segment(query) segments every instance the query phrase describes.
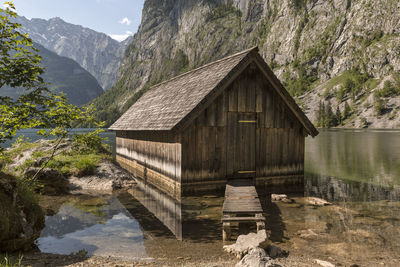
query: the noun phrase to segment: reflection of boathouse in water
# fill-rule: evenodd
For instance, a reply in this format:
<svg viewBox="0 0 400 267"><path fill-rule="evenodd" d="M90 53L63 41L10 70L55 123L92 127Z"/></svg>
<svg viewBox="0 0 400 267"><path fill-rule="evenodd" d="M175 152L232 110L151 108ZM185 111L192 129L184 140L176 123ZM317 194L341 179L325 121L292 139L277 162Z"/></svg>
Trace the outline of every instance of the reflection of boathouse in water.
<svg viewBox="0 0 400 267"><path fill-rule="evenodd" d="M180 201L160 191L148 184L138 181L137 185L128 191L130 196L128 197L124 194L120 195L119 200L139 223L146 234L155 233L159 235L168 236L167 231L157 223L154 217L174 235L179 240L186 238L197 240L221 240L220 227L221 209L223 198L215 196L197 197L183 197ZM138 202L140 205L134 204Z"/></svg>
<svg viewBox="0 0 400 267"><path fill-rule="evenodd" d="M229 178L254 178L258 186L268 181L302 183L304 175L304 142L307 135L315 136L319 133L287 92L259 54L256 47L198 68L152 87L124 114L109 129L116 131L116 157L121 166L133 173L137 177L178 199L183 195L187 195L194 191L224 188Z"/></svg>

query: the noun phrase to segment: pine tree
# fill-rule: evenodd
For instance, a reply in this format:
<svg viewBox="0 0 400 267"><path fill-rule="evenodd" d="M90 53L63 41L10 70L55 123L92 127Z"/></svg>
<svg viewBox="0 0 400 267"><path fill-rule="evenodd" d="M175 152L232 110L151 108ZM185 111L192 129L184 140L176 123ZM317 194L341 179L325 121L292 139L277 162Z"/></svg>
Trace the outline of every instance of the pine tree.
<svg viewBox="0 0 400 267"><path fill-rule="evenodd" d="M337 106L336 113L335 115L337 123L335 126L341 125L342 123L342 117L341 112L338 104Z"/></svg>
<svg viewBox="0 0 400 267"><path fill-rule="evenodd" d="M346 120L350 115L351 111L350 107L347 102L346 100L344 110L343 112L342 121Z"/></svg>
<svg viewBox="0 0 400 267"><path fill-rule="evenodd" d="M321 100L320 100L317 112L316 119L316 123L318 127L322 127L321 121L322 115L322 104Z"/></svg>
<svg viewBox="0 0 400 267"><path fill-rule="evenodd" d="M326 103L322 102L321 111L321 126L325 128L326 128L326 117L325 104Z"/></svg>
<svg viewBox="0 0 400 267"><path fill-rule="evenodd" d="M329 100L326 108L326 121L325 123L327 128L329 128L333 126L336 126L334 125L335 123L335 115L334 115L330 101Z"/></svg>

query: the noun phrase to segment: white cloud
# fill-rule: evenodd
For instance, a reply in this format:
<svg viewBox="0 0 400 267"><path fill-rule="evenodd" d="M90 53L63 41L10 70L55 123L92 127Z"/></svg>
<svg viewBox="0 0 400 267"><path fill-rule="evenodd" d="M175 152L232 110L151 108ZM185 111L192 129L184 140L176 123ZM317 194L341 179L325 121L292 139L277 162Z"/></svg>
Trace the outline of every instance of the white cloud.
<svg viewBox="0 0 400 267"><path fill-rule="evenodd" d="M125 34L110 34L109 36L114 39L120 42L123 41L130 36L134 34L130 31L126 31Z"/></svg>
<svg viewBox="0 0 400 267"><path fill-rule="evenodd" d="M131 22L133 22L126 17L125 17L119 21L119 23L125 25L129 25L127 26L131 25Z"/></svg>

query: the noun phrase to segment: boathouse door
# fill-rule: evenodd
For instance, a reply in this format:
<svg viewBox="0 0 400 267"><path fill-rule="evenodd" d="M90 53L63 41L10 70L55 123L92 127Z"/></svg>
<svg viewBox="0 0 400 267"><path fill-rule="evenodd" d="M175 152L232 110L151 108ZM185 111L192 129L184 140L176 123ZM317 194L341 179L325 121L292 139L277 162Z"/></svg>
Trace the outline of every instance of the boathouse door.
<svg viewBox="0 0 400 267"><path fill-rule="evenodd" d="M256 137L257 117L256 113L232 112L228 112L228 124L227 157L227 178L240 178L255 177L256 173Z"/></svg>

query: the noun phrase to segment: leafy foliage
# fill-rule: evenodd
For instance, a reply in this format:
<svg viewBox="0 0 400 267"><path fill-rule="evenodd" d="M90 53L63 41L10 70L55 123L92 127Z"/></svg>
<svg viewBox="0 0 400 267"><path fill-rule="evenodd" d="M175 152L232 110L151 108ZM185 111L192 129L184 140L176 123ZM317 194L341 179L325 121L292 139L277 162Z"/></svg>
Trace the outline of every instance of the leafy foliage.
<svg viewBox="0 0 400 267"><path fill-rule="evenodd" d="M32 45L32 40L25 34L20 33L17 29L21 27L18 23L14 23L10 20L17 17L14 6L11 2L6 2L7 7L4 9L0 9L0 88L5 85L13 87L23 87L25 90L25 94L21 95L18 99L14 100L9 97L0 96L0 143L5 142L6 139L11 139L19 129L37 127L42 110L46 109L45 102L51 99L44 94L48 91L44 82L40 75L44 72L43 68L39 65L41 58L36 54L37 50Z"/></svg>
<svg viewBox="0 0 400 267"><path fill-rule="evenodd" d="M39 66L41 58L36 54L37 50L32 46L32 41L27 34L23 34L16 30L22 26L20 24L12 22L11 19L18 17L12 2L5 2L6 9L0 9L0 36L1 40L0 45L0 87L7 85L14 87L20 86L29 89L44 85L43 84L43 80L39 75L43 73L43 68Z"/></svg>
<svg viewBox="0 0 400 267"><path fill-rule="evenodd" d="M40 128L37 133L46 137L53 136L57 138L49 158L41 167L33 177L30 182L34 183L36 177L47 165L54 157L62 140L67 137L71 129L82 123L91 124L101 128L105 123L100 123L95 119L93 106L87 106L82 108L68 103L67 98L62 94L58 95L50 93L45 84L41 76L44 70L40 67L41 57L37 55L38 50L33 48L31 39L25 34L21 34L18 30L21 25L11 22L12 19L17 17L14 6L11 2L6 2L8 8L4 9L0 9L0 87L4 85L15 87L22 87L27 91L15 100L9 97L0 97L0 143L8 139L12 139L18 130L26 128ZM77 143L86 145L86 148L100 147L101 140L98 135L102 130L99 129L91 133L81 136L74 136ZM24 167L31 162L27 162L19 167Z"/></svg>
<svg viewBox="0 0 400 267"><path fill-rule="evenodd" d="M104 124L97 122L93 116L94 110L92 106L80 108L74 105L68 103L67 98L63 94L58 95L49 93L47 87L40 75L43 74L44 69L40 67L41 57L37 55L38 50L33 48L31 39L25 34L21 34L18 30L22 25L11 22L12 19L18 17L12 2L5 2L9 6L5 9L0 9L0 88L4 85L15 87L23 87L26 92L15 100L8 97L0 97L0 143L8 139L12 139L18 130L26 128L43 128L38 130L38 134L45 136L55 136L61 139L66 137L71 129L81 123L90 123L101 128Z"/></svg>
<svg viewBox="0 0 400 267"><path fill-rule="evenodd" d="M37 125L44 128L37 131L38 134L46 137L53 136L60 138L66 138L71 130L77 126L83 123L88 123L97 127L105 126L103 122L98 122L95 117L95 111L92 105L83 107L79 107L68 103L67 98L62 94L58 95L50 94L51 98L48 99L44 102L48 108L46 110L42 111L40 120ZM99 130L95 133L99 133L103 130Z"/></svg>

